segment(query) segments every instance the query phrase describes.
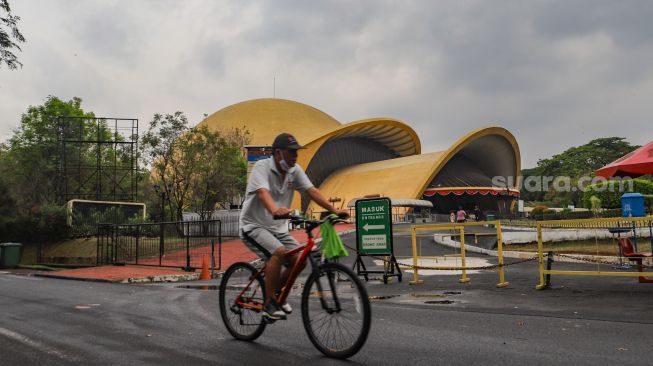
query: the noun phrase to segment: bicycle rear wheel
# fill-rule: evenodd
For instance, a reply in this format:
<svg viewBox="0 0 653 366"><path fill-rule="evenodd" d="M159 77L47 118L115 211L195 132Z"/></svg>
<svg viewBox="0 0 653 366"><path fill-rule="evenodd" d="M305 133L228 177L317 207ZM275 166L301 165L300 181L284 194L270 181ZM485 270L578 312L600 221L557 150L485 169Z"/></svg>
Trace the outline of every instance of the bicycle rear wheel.
<svg viewBox="0 0 653 366"><path fill-rule="evenodd" d="M260 310L250 308L237 304L236 300L252 305L263 305L264 301L264 283L263 279L260 275L252 280L257 271L252 265L242 262L238 262L230 266L224 274L221 281L219 293L220 307L220 311L222 319L227 329L231 335L237 339L247 341L252 341L258 338L267 326Z"/></svg>
<svg viewBox="0 0 653 366"><path fill-rule="evenodd" d="M318 275L312 273L308 278L303 292L301 308L304 326L309 338L316 348L327 356L342 359L350 357L357 353L365 343L369 332L371 321L371 308L366 289L358 278L349 268L337 263L325 263L320 266Z"/></svg>

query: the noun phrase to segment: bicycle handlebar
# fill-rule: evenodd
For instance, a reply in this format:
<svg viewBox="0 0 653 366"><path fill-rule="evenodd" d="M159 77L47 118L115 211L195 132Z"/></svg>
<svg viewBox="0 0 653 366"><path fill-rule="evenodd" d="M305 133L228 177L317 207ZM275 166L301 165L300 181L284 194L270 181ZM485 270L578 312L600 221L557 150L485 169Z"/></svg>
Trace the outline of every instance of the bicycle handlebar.
<svg viewBox="0 0 653 366"><path fill-rule="evenodd" d="M345 222L347 221L340 217L334 218L333 214L327 216L321 220L314 220L308 219L298 215L272 215L275 220L285 219L289 219L291 223L296 224L306 223L312 226L316 227L326 222L326 221L330 221L335 224L336 223Z"/></svg>

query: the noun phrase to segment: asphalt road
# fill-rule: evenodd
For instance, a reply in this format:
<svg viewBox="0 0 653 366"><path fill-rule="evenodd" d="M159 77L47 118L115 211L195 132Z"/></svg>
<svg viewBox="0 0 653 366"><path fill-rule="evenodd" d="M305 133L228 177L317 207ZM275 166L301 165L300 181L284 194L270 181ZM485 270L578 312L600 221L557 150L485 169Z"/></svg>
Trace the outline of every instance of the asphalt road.
<svg viewBox="0 0 653 366"><path fill-rule="evenodd" d="M227 333L219 318L217 291L180 288L183 284L127 285L64 280L0 273L0 365L118 364L123 365L163 364L220 365L334 365L338 364L367 365L550 365L554 364L595 365L621 364L650 366L653 329L653 285L636 283L636 279L554 278L554 287L547 291L534 291L536 273L532 262L526 268L522 265L506 268L511 285L509 289L495 289L496 273L490 272L471 275L472 282L464 285L457 283L457 276L424 276L424 285L408 286L408 274L401 284L394 280L387 286L372 280L368 285L369 294L390 298L372 301L373 319L370 337L362 350L347 362L324 358L312 345L303 330L297 294L289 300L296 310L289 320L270 325L260 339L252 343L236 341ZM450 305L434 305L425 303L434 299L452 299ZM395 242L404 252L405 238Z"/></svg>

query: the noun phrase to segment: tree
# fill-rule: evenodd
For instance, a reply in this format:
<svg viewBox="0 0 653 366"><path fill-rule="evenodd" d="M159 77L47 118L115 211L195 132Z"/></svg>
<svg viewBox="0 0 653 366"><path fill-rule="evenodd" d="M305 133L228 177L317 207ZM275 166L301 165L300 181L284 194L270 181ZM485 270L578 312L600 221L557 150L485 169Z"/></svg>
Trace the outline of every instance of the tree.
<svg viewBox="0 0 653 366"><path fill-rule="evenodd" d="M93 118L93 112L85 112L81 107L82 99L75 97L67 102L53 96L48 96L43 105L28 107L27 112L22 115L20 125L3 149L4 151L0 156L0 172L5 178L7 186L20 214L27 214L37 212L43 204L55 204L57 200L57 184L56 179L59 153L57 143L56 116L83 116Z"/></svg>
<svg viewBox="0 0 653 366"><path fill-rule="evenodd" d="M166 197L171 220L181 220L183 211L191 209L200 213L203 219L208 218L207 213L213 210L217 202L230 201L237 194L244 190L246 177L246 162L241 152L241 142L248 140L249 132L238 129L226 133L224 138L219 132L209 131L206 125L190 129L185 115L180 111L170 115L155 114L148 130L141 139L141 147L145 164L151 167L151 181L160 187Z"/></svg>
<svg viewBox="0 0 653 366"><path fill-rule="evenodd" d="M580 177L587 176L594 177L594 171L628 153L640 147L632 145L620 137L609 137L592 140L587 144L576 147L572 147L559 154L555 155L550 158L539 160L535 168L522 170L523 181L530 177L569 177L571 186L575 187ZM529 192L523 189L521 197L527 201L546 201L558 206L565 206L569 204L580 206L583 201L583 192L579 190L574 192L558 192L551 189L539 192Z"/></svg>
<svg viewBox="0 0 653 366"><path fill-rule="evenodd" d="M595 184L589 185L583 195L583 200L585 207L592 208L592 199L595 198L599 200L603 208L613 209L621 207L621 197L624 193L635 192L645 195L653 195L653 182L643 179L634 179L630 180L622 180L606 181Z"/></svg>
<svg viewBox="0 0 653 366"><path fill-rule="evenodd" d="M553 176L563 175L573 177L591 174L596 170L606 165L624 155L640 147L631 145L624 138L618 137L609 137L592 140L588 143L584 145L567 149L563 153L556 155L549 159L542 159L537 162L539 174Z"/></svg>
<svg viewBox="0 0 653 366"><path fill-rule="evenodd" d="M182 112L178 111L171 115L167 114L164 116L160 114L155 114L149 125L148 131L142 136L140 147L142 153L141 157L145 166L151 167L151 179L161 190L163 198L167 198L170 213L181 211L172 208L173 191L177 191L177 197L182 197L182 202L175 201L178 206L183 205L183 194L179 195L180 188L183 188L183 182L179 179L174 167L175 163L174 158L175 144L182 135L189 130L187 118Z"/></svg>
<svg viewBox="0 0 653 366"><path fill-rule="evenodd" d="M20 51L21 49L18 44L25 42L25 39L18 29L17 24L20 19L21 18L12 14L8 0L0 0L0 10L4 11L5 15L0 14L0 66L4 63L10 69L15 69L19 66L23 67L15 55L11 50L15 48Z"/></svg>
<svg viewBox="0 0 653 366"><path fill-rule="evenodd" d="M194 150L198 150L196 170L191 181L189 202L194 211L200 214L201 220L210 219L209 215L218 203L231 204L235 197L244 191L246 182L246 162L241 151L241 145L221 136L219 132L210 132L206 126L200 126L190 131L187 138L196 146Z"/></svg>

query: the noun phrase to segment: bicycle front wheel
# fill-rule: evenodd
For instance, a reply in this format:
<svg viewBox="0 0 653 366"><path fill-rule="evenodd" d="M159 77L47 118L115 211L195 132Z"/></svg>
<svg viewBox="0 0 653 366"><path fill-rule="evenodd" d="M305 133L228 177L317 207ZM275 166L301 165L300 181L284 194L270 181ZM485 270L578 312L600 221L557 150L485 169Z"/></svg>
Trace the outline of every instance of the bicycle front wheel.
<svg viewBox="0 0 653 366"><path fill-rule="evenodd" d="M357 353L365 343L369 332L371 321L371 308L366 289L358 278L349 268L337 263L325 263L320 266L318 274L312 273L308 278L303 292L301 304L303 323L309 338L316 348L327 356L342 359L350 357Z"/></svg>
<svg viewBox="0 0 653 366"><path fill-rule="evenodd" d="M220 311L222 319L227 329L231 335L237 339L247 341L252 341L258 338L262 333L266 327L266 323L263 318L261 310L257 308L262 306L264 302L264 282L260 275L255 277L257 271L252 265L242 262L232 264L227 270L222 277L219 291Z"/></svg>

